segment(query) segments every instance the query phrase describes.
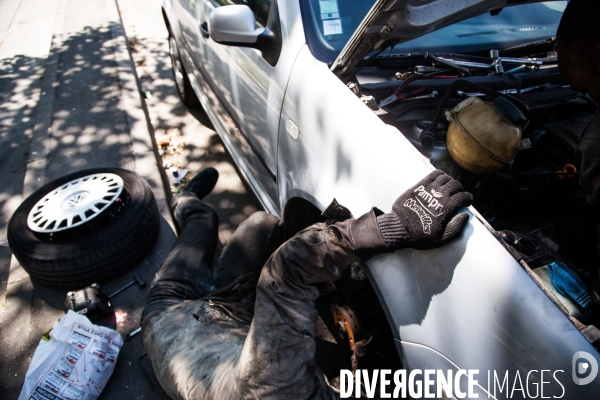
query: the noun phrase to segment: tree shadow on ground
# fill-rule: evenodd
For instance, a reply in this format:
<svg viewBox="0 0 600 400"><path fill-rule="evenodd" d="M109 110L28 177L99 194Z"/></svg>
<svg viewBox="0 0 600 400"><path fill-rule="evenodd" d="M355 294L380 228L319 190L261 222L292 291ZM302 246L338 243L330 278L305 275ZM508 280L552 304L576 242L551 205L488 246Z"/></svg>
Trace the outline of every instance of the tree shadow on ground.
<svg viewBox="0 0 600 400"><path fill-rule="evenodd" d="M20 56L0 61L0 195L0 241L5 239L8 220L22 200L23 182L30 155L31 135L36 123L36 108L43 96L51 94L42 93L43 79L55 79L51 117L47 137L47 165L44 175L46 183L74 171L97 167L118 167L135 170L135 162L131 147L130 124L134 122L122 111L121 92L110 26L98 28L87 27L81 31L66 35L58 52L56 76L44 76L46 60ZM0 288L3 293L7 285L11 285L2 311L0 371L15 371L1 380L0 391L8 398L17 398L22 386L26 369L40 338L64 312L65 290L51 288L30 280L26 273L19 279L9 275L10 253L8 247L0 247ZM208 118L201 108L190 110L192 117L176 96L168 56L162 44L154 50L162 53L152 58L157 64L153 73L147 75L139 74L143 90L150 82L155 101L174 106L167 113L151 117L156 131L177 127L185 134L193 135L192 129L202 130L204 135L199 143L191 139L185 149L193 174L208 166L219 168L223 182L239 179L233 162L225 151ZM145 289L132 287L115 299L117 329L124 335L138 326L148 287L169 249L156 248L129 272L102 284L102 290L109 294L129 281L135 272L149 285ZM114 374L103 394L103 399L140 398L167 398L155 379L147 361L144 368L155 384L152 390L137 360L144 353L139 335L123 346ZM233 189L225 183L206 199L218 212L220 220L220 239L225 243L238 225L261 207L245 183L238 182ZM164 219L161 230L169 229Z"/></svg>
<svg viewBox="0 0 600 400"><path fill-rule="evenodd" d="M29 153L32 134L37 118L42 118L37 112L41 99L52 94L40 92L44 83L42 78L54 82L50 128L43 138L47 143L47 165L44 175L46 183L74 171L97 167L117 167L135 170L135 162L131 147L129 124L133 122L122 109L121 89L114 52L114 44L110 26L97 28L87 27L81 31L65 35L58 53L56 76L44 75L46 60L21 56L0 60L0 183L0 241L4 241L9 218L22 201L23 183L28 164L33 154ZM0 276L6 299L2 307L0 370L7 372L0 383L0 392L7 398L17 398L21 389L27 367L41 337L63 313L66 290L50 288L33 281L16 266L10 272L10 253L8 247L0 247ZM102 396L106 399L137 398L141 395L153 398L167 398L159 387L151 390L142 371L137 365L137 359L143 352L139 337L123 347L113 376ZM147 289L132 288L115 299L118 330L124 335L139 325L139 320ZM104 289L109 293L130 281L134 271L150 284L168 250L157 247L132 270L104 284ZM169 226L162 220L162 230L167 233Z"/></svg>
<svg viewBox="0 0 600 400"><path fill-rule="evenodd" d="M206 167L213 167L220 171L220 179L214 191L204 200L215 208L219 216L220 226L220 239L223 245L227 242L239 224L256 211L263 209L246 182L239 178L240 174L231 157L224 147L204 109L200 105L193 107L185 106L178 95L173 78L167 38L162 41L135 37L129 37L130 48L143 91L150 94L145 98L157 140L167 134L174 132L181 137L185 145L177 156L163 156L164 165L174 165L175 167L188 169L190 178ZM167 176L171 176L167 169Z"/></svg>

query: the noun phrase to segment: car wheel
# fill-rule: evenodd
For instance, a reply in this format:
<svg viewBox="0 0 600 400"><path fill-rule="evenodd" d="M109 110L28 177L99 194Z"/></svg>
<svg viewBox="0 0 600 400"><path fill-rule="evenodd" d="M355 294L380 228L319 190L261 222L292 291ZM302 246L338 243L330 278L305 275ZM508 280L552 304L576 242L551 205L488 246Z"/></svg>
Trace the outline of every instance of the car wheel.
<svg viewBox="0 0 600 400"><path fill-rule="evenodd" d="M199 101L192 88L186 71L183 65L175 38L171 35L169 38L169 50L174 78L177 91L184 104L188 106L194 106L199 104Z"/></svg>
<svg viewBox="0 0 600 400"><path fill-rule="evenodd" d="M159 217L156 201L149 185L133 172L115 168L95 168L72 173L47 184L32 194L20 205L11 218L8 227L8 238L10 249L26 271L38 282L60 288L72 289L107 280L129 269L144 257L152 247L158 235Z"/></svg>

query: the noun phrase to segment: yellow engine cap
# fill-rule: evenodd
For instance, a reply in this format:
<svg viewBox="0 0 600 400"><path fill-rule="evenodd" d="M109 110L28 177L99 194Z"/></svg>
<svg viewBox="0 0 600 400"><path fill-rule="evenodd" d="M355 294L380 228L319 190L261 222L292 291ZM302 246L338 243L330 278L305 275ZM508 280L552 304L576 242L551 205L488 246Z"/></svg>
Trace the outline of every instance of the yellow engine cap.
<svg viewBox="0 0 600 400"><path fill-rule="evenodd" d="M510 165L513 161L521 147L521 129L510 121L495 108L492 103L485 102L476 97L471 97L459 103L451 112L445 114L451 122L447 134L447 147L451 156L462 168L475 173L490 173Z"/></svg>

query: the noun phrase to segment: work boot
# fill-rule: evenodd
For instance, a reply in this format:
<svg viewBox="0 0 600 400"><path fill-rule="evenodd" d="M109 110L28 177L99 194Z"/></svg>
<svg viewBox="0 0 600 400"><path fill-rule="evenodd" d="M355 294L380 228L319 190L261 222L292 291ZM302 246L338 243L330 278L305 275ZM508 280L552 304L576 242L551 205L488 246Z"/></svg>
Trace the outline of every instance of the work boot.
<svg viewBox="0 0 600 400"><path fill-rule="evenodd" d="M202 199L212 191L216 184L219 177L219 174L217 170L211 167L208 167L197 174L186 186L183 190L184 192L186 191L194 193L198 198L198 199Z"/></svg>
<svg viewBox="0 0 600 400"><path fill-rule="evenodd" d="M200 200L210 193L216 184L219 175L216 169L210 167L203 170L194 177L181 192L174 197L171 204L171 209L178 235L185 226L185 222L189 216L206 209L211 209L210 206Z"/></svg>

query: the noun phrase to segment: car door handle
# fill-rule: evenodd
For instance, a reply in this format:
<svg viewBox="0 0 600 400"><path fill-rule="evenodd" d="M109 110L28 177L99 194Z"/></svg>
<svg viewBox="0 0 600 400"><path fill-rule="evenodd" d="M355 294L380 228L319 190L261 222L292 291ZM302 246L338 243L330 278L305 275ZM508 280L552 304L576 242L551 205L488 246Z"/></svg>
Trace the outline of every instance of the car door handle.
<svg viewBox="0 0 600 400"><path fill-rule="evenodd" d="M200 32L203 37L207 39L209 38L209 34L207 22L205 21L206 22L202 22L199 26Z"/></svg>

